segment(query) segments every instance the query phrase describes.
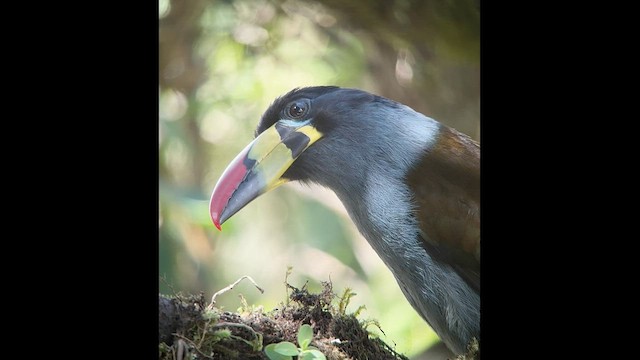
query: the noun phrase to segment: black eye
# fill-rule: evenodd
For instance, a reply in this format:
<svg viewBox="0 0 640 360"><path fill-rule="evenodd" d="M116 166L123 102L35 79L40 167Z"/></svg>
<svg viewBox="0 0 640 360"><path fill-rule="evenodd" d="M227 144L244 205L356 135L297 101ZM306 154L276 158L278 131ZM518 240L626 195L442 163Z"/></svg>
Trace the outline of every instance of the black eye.
<svg viewBox="0 0 640 360"><path fill-rule="evenodd" d="M309 105L307 101L301 100L300 101L296 101L288 105L286 109L286 115L291 118L293 119L297 119L301 118L308 113Z"/></svg>

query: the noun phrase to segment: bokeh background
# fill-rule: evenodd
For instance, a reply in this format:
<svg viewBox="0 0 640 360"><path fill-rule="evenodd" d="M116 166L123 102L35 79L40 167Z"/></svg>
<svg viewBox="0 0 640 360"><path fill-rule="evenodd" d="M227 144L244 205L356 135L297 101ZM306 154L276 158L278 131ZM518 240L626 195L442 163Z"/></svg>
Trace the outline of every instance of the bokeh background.
<svg viewBox="0 0 640 360"><path fill-rule="evenodd" d="M284 280L288 265L293 268L288 281L299 288L306 283L310 290L320 290L319 282L331 280L337 294L347 286L357 293L348 310L367 305L361 317L378 319L384 333L372 326L370 330L414 360L439 340L425 322L410 308L389 271L357 231L335 195L326 189L289 183L257 199L224 224L220 233L209 220L208 200L215 183L228 163L253 137L254 129L262 113L275 98L298 86L329 85L360 88L399 101L479 140L480 125L480 1L381 0L159 0L159 202L159 286L162 293L182 292L211 294L247 274L266 290L262 295L248 282L241 283L234 290L218 298L218 304L232 311L241 306L239 293L251 304L261 305L269 311L286 299Z"/></svg>

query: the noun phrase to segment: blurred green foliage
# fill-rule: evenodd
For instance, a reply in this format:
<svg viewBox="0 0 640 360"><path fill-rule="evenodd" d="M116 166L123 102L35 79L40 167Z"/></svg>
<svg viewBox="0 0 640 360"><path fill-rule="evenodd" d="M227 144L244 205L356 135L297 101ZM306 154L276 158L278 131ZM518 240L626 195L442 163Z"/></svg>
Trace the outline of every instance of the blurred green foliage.
<svg viewBox="0 0 640 360"><path fill-rule="evenodd" d="M250 304L262 304L268 311L287 298L283 282L288 264L294 267L289 282L298 287L308 281L311 290L320 290L319 281L331 279L337 292L349 286L358 294L351 302L352 311L362 304L368 306L361 316L377 318L384 329L383 339L409 356L419 353L436 340L435 335L407 303L390 273L352 224L335 195L325 189L287 184L257 199L223 225L223 232L218 232L209 219L208 200L216 181L226 166L253 137L254 129L262 113L274 99L295 87L318 85L335 85L360 88L395 99L468 134L477 139L479 135L479 15L476 3L471 1L438 2L432 1L304 1L232 0L222 1L186 0L178 1L160 0L159 179L159 256L160 292L204 292L209 296L244 275L252 276L266 292L260 295L251 285L240 285L217 300L219 304L232 311L241 306L237 293L241 293Z"/></svg>

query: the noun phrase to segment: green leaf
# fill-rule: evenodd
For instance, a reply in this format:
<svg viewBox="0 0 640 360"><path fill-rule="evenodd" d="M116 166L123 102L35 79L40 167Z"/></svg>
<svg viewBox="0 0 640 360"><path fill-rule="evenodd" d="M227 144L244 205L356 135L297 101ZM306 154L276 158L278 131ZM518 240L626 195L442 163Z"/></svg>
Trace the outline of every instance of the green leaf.
<svg viewBox="0 0 640 360"><path fill-rule="evenodd" d="M278 353L282 354L283 355L293 356L298 355L299 351L295 344L294 344L290 342L284 341L275 345L274 350Z"/></svg>
<svg viewBox="0 0 640 360"><path fill-rule="evenodd" d="M306 324L303 324L299 329L297 336L298 343L303 350L307 348L307 347L310 343L313 337L313 331L310 325Z"/></svg>
<svg viewBox="0 0 640 360"><path fill-rule="evenodd" d="M264 349L265 353L270 360L292 360L292 357L290 356L281 355L280 353L276 352L274 348L278 344L269 344Z"/></svg>
<svg viewBox="0 0 640 360"><path fill-rule="evenodd" d="M307 349L308 349L309 344L311 340L307 339L304 339L300 344L300 339L299 342L300 347L303 351Z"/></svg>
<svg viewBox="0 0 640 360"><path fill-rule="evenodd" d="M310 353L314 354L314 355L317 359L321 359L326 360L326 358L324 354L318 350L316 349L312 350L309 350Z"/></svg>
<svg viewBox="0 0 640 360"><path fill-rule="evenodd" d="M318 350L307 350L300 353L299 358L301 360L326 360L326 359L325 355Z"/></svg>

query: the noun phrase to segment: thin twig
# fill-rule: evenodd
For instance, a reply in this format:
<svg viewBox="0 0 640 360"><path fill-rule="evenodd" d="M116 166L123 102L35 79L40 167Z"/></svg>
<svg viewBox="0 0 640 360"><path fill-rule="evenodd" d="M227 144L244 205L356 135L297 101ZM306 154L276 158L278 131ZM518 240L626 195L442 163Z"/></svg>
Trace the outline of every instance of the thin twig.
<svg viewBox="0 0 640 360"><path fill-rule="evenodd" d="M243 328L249 331L253 334L256 339L258 338L258 334L256 333L254 329L247 325L240 323L222 322L218 323L213 326L214 328L233 327L238 327Z"/></svg>
<svg viewBox="0 0 640 360"><path fill-rule="evenodd" d="M218 323L213 326L214 328L236 327L245 329L252 333L254 338L261 344L262 343L262 339L261 335L254 330L254 329L247 325L240 323L233 323L225 322L223 323ZM239 336L230 335L231 337L244 342L248 345L253 349L255 349L256 345Z"/></svg>
<svg viewBox="0 0 640 360"><path fill-rule="evenodd" d="M211 303L207 306L207 309L212 310L212 309L216 302L215 301L216 297L232 289L240 282L245 279L249 279L258 290L262 293L264 293L264 290L260 287L257 284L250 276L246 275L245 275L233 283L226 287L220 290L214 294L213 295L211 299Z"/></svg>
<svg viewBox="0 0 640 360"><path fill-rule="evenodd" d="M180 353L177 353L176 347L172 346L171 348L171 352L173 355L173 359L182 360L182 350L181 351ZM179 339L178 341L178 349L182 349L181 345L183 344Z"/></svg>
<svg viewBox="0 0 640 360"><path fill-rule="evenodd" d="M184 341L181 339L178 340L177 354L176 359L178 360L182 360L185 349L184 348Z"/></svg>
<svg viewBox="0 0 640 360"><path fill-rule="evenodd" d="M168 286L171 291L175 297L177 294L177 293L174 288L172 284L168 282L167 277L166 279L166 274L162 276L160 276L160 280L167 286Z"/></svg>
<svg viewBox="0 0 640 360"><path fill-rule="evenodd" d="M216 292L212 297L211 302L206 309L211 311L216 303L215 300L217 296L222 294L232 289L240 282L245 279L249 279L258 290L262 293L264 293L264 290L258 286L256 282L249 276L245 275L233 283L222 289ZM212 320L210 318L205 324L204 329L202 334L206 334L208 326ZM203 336L197 346L201 347L205 337Z"/></svg>
<svg viewBox="0 0 640 360"><path fill-rule="evenodd" d="M198 344L198 347L201 347L206 337L207 329L208 331L208 326L211 321L211 319L209 319L204 325L204 327L202 331L202 335L200 340Z"/></svg>
<svg viewBox="0 0 640 360"><path fill-rule="evenodd" d="M201 355L209 359L213 359L214 358L210 356L203 353L193 341L179 334L175 333L171 335L173 335L176 336L185 341L191 344L191 347L195 350Z"/></svg>
<svg viewBox="0 0 640 360"><path fill-rule="evenodd" d="M288 278L289 276L292 272L293 267L289 265L287 268L285 275L285 279L284 279L286 298L286 302L285 306L288 306L290 301L290 296L288 291L289 289Z"/></svg>

